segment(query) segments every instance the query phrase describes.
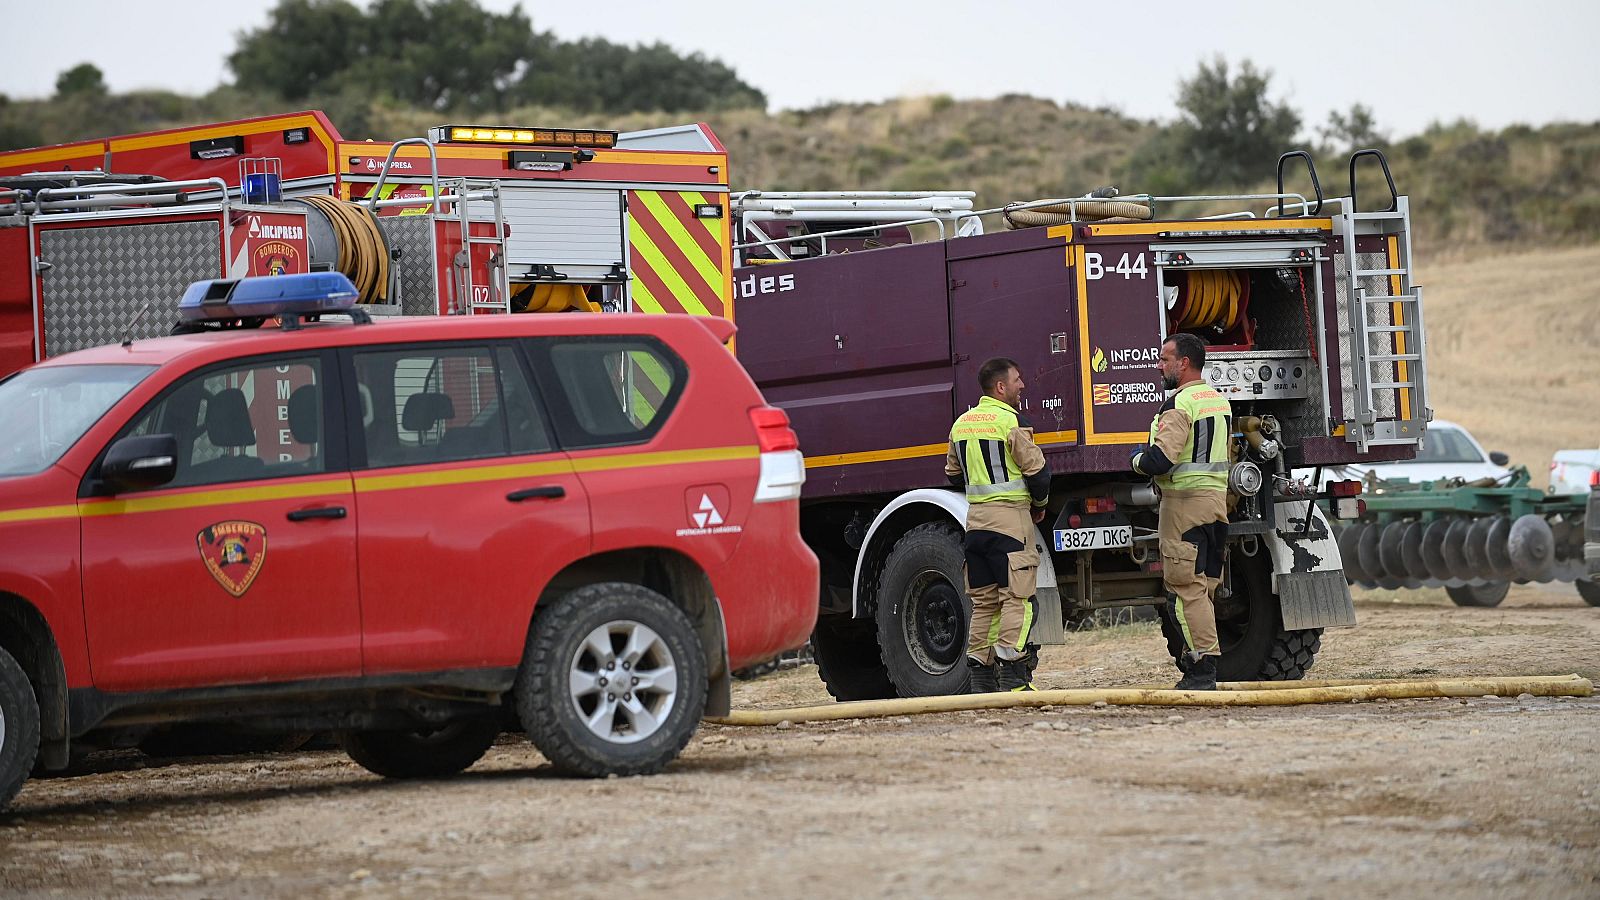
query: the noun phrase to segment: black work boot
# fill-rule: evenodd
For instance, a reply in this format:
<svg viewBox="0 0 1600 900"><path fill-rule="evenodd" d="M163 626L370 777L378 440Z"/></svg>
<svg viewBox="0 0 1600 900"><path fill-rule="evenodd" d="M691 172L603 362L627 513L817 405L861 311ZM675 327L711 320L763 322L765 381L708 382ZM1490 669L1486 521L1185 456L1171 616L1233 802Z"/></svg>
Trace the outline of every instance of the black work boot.
<svg viewBox="0 0 1600 900"><path fill-rule="evenodd" d="M1032 669L1027 658L1023 657L1015 660L999 660L998 690L1002 692L1008 692L1031 691L1035 690L1031 682Z"/></svg>
<svg viewBox="0 0 1600 900"><path fill-rule="evenodd" d="M1185 654L1190 662L1184 676L1175 686L1175 690L1204 690L1208 691L1217 689L1217 667L1218 657L1214 655L1206 655L1195 659L1192 654Z"/></svg>
<svg viewBox="0 0 1600 900"><path fill-rule="evenodd" d="M993 664L985 664L974 658L967 657L966 662L969 679L968 693L977 694L994 692L998 690L996 670Z"/></svg>
<svg viewBox="0 0 1600 900"><path fill-rule="evenodd" d="M1026 663L1030 682L1032 674L1037 670L1039 663L1039 653L1041 645L1029 642L1025 646L1022 661Z"/></svg>

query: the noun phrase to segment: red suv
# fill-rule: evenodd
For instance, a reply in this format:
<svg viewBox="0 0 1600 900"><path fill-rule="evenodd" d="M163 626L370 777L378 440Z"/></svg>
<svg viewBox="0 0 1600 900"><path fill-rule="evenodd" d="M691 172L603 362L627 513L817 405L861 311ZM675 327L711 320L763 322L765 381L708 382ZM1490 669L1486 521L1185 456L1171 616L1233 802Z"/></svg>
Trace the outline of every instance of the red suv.
<svg viewBox="0 0 1600 900"><path fill-rule="evenodd" d="M783 412L768 406L725 346L734 328L723 320L663 315L534 315L371 321L351 306L341 276L321 274L196 284L182 304L190 334L68 353L0 381L0 806L12 798L34 766L63 768L73 748L134 745L158 723L222 723L263 732L334 730L356 762L385 777L443 776L472 765L506 726L518 724L556 768L585 776L659 771L684 747L703 713L727 711L730 672L804 643L815 621L818 565L797 527L803 463ZM342 308L352 322L315 321Z"/></svg>

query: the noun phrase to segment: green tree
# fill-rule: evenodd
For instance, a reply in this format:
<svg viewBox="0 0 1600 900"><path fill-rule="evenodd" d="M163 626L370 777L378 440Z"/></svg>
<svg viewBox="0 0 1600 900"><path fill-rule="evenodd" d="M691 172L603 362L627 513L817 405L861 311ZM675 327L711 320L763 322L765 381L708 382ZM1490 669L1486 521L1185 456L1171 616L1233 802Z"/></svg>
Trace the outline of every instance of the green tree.
<svg viewBox="0 0 1600 900"><path fill-rule="evenodd" d="M1258 71L1250 61L1243 62L1234 73L1226 60L1219 57L1209 63L1202 62L1196 75L1180 83L1177 102L1181 114L1177 122L1152 137L1135 155L1132 166L1138 176L1159 182L1154 190L1187 189L1225 189L1249 184L1272 173L1278 156L1291 147L1302 120L1291 106L1269 99L1270 72Z"/></svg>
<svg viewBox="0 0 1600 900"><path fill-rule="evenodd" d="M725 64L696 55L683 56L662 43L629 47L594 38L564 43L548 32L538 33L519 5L503 15L482 9L475 0L378 0L364 11L347 0L280 0L265 27L242 34L229 62L241 89L267 92L295 102L332 96L347 97L361 94L441 111L500 112L514 104L552 105L609 112L704 110L765 105L765 95L741 81Z"/></svg>
<svg viewBox="0 0 1600 900"><path fill-rule="evenodd" d="M102 71L92 63L85 62L61 72L56 81L56 95L62 98L73 96L104 97L107 93Z"/></svg>
<svg viewBox="0 0 1600 900"><path fill-rule="evenodd" d="M321 90L337 89L332 83L345 69L365 63L361 49L367 21L363 12L347 0L279 0L265 27L239 34L235 51L227 59L241 90L274 94L291 101L300 101Z"/></svg>
<svg viewBox="0 0 1600 900"><path fill-rule="evenodd" d="M1328 123L1319 130L1323 140L1329 144L1332 150L1348 153L1358 149L1388 146L1387 138L1377 127L1375 118L1370 108L1358 103L1345 112L1335 110L1330 113Z"/></svg>

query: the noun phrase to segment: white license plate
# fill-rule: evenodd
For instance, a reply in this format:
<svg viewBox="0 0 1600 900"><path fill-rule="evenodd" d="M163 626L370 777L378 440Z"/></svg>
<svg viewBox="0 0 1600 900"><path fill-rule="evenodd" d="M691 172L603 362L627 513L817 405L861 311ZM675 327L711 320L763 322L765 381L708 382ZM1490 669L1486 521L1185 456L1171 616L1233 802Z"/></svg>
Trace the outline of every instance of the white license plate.
<svg viewBox="0 0 1600 900"><path fill-rule="evenodd" d="M1132 526L1123 526L1095 527L1072 529L1059 529L1054 531L1055 551L1090 550L1105 549L1132 546Z"/></svg>

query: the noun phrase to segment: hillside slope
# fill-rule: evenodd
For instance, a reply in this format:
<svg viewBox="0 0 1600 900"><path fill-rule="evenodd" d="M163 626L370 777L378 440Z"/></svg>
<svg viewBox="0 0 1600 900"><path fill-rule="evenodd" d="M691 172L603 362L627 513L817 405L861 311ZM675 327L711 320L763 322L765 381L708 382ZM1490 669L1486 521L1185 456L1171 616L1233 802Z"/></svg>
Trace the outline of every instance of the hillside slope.
<svg viewBox="0 0 1600 900"><path fill-rule="evenodd" d="M1455 421L1467 427L1489 449L1506 451L1515 463L1528 465L1538 485L1546 485L1551 454L1560 448L1600 447L1600 292L1593 275L1600 267L1600 246L1492 255L1481 250L1458 259L1431 262L1425 255L1419 259L1419 283L1424 286L1430 401L1437 417Z"/></svg>

